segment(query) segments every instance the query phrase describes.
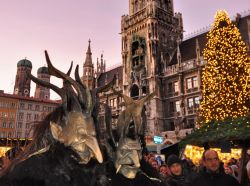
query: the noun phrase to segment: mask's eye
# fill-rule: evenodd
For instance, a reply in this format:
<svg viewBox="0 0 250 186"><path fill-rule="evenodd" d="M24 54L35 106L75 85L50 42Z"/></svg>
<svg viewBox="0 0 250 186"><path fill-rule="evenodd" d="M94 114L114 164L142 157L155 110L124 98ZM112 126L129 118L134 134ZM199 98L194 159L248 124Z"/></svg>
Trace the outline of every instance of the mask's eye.
<svg viewBox="0 0 250 186"><path fill-rule="evenodd" d="M136 136L135 127L134 121L131 121L129 125L127 136L128 137L132 139L135 139Z"/></svg>

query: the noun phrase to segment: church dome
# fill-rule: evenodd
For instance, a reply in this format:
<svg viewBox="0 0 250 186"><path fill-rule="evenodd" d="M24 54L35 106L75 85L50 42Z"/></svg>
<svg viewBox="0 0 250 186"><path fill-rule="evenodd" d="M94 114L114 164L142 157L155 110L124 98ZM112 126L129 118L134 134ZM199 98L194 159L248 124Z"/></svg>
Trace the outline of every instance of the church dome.
<svg viewBox="0 0 250 186"><path fill-rule="evenodd" d="M27 67L32 68L32 64L31 61L30 61L26 59L24 59L20 60L17 64L17 67Z"/></svg>
<svg viewBox="0 0 250 186"><path fill-rule="evenodd" d="M43 66L44 67L40 67L37 71L37 74L41 74L39 73L45 74L49 74L48 69L47 67Z"/></svg>

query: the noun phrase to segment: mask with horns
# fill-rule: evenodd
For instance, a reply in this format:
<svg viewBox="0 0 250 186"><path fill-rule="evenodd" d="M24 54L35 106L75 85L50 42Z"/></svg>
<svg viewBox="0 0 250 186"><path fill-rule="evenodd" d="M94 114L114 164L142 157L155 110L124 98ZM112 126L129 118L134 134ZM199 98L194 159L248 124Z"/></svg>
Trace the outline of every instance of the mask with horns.
<svg viewBox="0 0 250 186"><path fill-rule="evenodd" d="M72 63L67 75L54 67L51 62L48 55L47 51L45 51L45 54L49 72L49 74L57 77L63 79L63 86L64 87L60 88L48 82L39 79L30 74L29 75L32 81L42 86L49 88L53 90L58 94L59 94L62 100L62 116L58 117L58 119L54 121L50 121L50 127L51 133L54 139L59 142L70 148L78 155L78 159L79 163L87 164L93 156L100 164L103 160L103 158L96 137L96 132L94 120L92 116L93 108L94 108L93 97L89 89L80 81L78 64L75 71L75 80L70 77L70 72L72 68Z"/></svg>
<svg viewBox="0 0 250 186"><path fill-rule="evenodd" d="M106 105L106 120L107 128L109 136L109 141L115 152L113 156L116 170L116 173L119 173L128 178L133 179L140 170L140 162L142 158L142 144L140 136L143 136L144 130L144 126L145 124L143 118L143 111L144 103L152 98L155 94L153 93L139 100L134 100L126 95L120 94L123 98L125 103L125 110L121 112L118 118L116 131L118 138L117 136L116 140L111 129L110 122L110 109Z"/></svg>

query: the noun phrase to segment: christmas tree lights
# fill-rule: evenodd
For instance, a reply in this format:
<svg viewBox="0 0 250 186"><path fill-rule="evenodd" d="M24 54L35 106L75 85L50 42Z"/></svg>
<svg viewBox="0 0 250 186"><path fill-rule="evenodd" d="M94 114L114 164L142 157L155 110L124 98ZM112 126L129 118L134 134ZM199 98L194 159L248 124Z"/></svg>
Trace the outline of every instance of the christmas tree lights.
<svg viewBox="0 0 250 186"><path fill-rule="evenodd" d="M247 49L246 45L243 41L238 28L231 21L225 11L218 11L215 17L215 21L213 27L207 35L208 41L203 52L203 56L207 63L202 73L202 98L200 112L200 116L203 122L201 123L206 123L212 120L223 120L227 118L234 118L248 115L250 110L249 108L250 94L249 80L250 72L250 60L247 54Z"/></svg>

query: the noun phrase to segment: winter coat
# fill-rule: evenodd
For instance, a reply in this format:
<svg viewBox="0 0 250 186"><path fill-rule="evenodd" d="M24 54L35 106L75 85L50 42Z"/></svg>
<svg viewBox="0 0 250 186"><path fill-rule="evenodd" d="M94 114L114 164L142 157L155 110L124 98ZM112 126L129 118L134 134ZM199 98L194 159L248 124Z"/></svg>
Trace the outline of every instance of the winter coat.
<svg viewBox="0 0 250 186"><path fill-rule="evenodd" d="M105 175L105 170L102 165L93 160L90 161L87 165L79 164L76 160L77 156L72 150L65 147L61 144L57 144L56 146L52 147L47 151L41 154L34 155L27 159L15 165L14 169L9 171L4 175L0 179L0 185L3 186L79 186L107 186L107 179Z"/></svg>
<svg viewBox="0 0 250 186"><path fill-rule="evenodd" d="M202 171L201 171L197 177L191 185L194 186L240 186L239 182L232 176L229 175L224 173L223 171L217 172L219 173L210 172L205 169Z"/></svg>
<svg viewBox="0 0 250 186"><path fill-rule="evenodd" d="M189 181L185 176L181 175L180 176L170 175L167 180L166 183L167 181L167 185L172 186L190 186L190 182Z"/></svg>

